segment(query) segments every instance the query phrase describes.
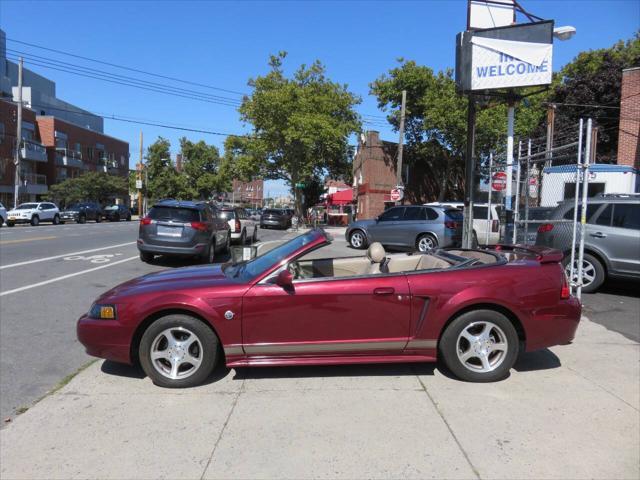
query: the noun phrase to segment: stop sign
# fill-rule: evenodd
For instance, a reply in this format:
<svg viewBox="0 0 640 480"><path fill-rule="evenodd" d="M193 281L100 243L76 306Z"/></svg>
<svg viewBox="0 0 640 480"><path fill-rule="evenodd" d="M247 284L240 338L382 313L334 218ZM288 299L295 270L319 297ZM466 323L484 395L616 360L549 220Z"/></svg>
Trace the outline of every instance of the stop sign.
<svg viewBox="0 0 640 480"><path fill-rule="evenodd" d="M394 202L400 201L403 197L403 193L402 189L396 188L395 188L391 190L390 196L390 200Z"/></svg>
<svg viewBox="0 0 640 480"><path fill-rule="evenodd" d="M507 185L507 180L506 182L507 177L506 173L502 172L496 172L493 176L491 186L494 191L501 191L505 190Z"/></svg>

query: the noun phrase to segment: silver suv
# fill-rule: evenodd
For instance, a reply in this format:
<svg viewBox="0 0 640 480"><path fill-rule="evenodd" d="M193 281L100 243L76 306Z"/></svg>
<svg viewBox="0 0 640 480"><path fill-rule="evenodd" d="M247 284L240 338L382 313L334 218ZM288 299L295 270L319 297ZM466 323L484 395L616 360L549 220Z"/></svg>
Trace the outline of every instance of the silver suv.
<svg viewBox="0 0 640 480"><path fill-rule="evenodd" d="M586 217L583 274L583 292L594 292L599 288L607 277L640 279L640 195L626 194L603 194L588 199ZM566 252L564 263L568 276L570 269L570 253L572 238L572 222L565 223L547 223L539 226L535 245L549 246ZM574 212L574 200L568 200L559 204L550 216L550 220L573 220ZM580 219L581 210L576 218Z"/></svg>

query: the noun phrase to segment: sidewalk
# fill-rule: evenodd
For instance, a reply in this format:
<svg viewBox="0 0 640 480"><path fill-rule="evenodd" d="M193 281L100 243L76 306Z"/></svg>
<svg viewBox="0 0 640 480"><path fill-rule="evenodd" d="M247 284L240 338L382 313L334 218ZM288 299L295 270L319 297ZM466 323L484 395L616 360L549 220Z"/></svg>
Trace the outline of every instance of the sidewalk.
<svg viewBox="0 0 640 480"><path fill-rule="evenodd" d="M28 478L152 479L231 478L505 478L558 478L637 479L640 474L640 345L585 319L574 344L525 355L507 380L493 384L469 384L448 378L433 365L387 365L327 367L220 369L210 384L189 390L171 390L155 387L134 369L98 360L55 394L49 396L0 431L0 475L1 479Z"/></svg>

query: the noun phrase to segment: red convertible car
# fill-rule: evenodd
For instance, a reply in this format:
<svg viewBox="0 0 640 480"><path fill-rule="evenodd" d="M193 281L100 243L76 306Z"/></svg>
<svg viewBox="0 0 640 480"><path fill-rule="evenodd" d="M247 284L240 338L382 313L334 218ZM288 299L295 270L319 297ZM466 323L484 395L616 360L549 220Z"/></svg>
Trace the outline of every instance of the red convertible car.
<svg viewBox="0 0 640 480"><path fill-rule="evenodd" d="M578 326L582 306L571 294L561 264L562 253L541 247L496 246L487 250L439 249L429 253L387 254L379 243L369 246L366 257L322 258L320 250L332 241L323 230L317 229L301 235L247 262L181 268L150 274L125 283L103 294L77 323L77 336L90 355L127 363L139 363L155 384L166 387L188 387L204 382L220 360L230 367L409 362L434 362L439 356L453 373L462 380L483 382L499 380L507 376L519 353L571 342Z"/></svg>

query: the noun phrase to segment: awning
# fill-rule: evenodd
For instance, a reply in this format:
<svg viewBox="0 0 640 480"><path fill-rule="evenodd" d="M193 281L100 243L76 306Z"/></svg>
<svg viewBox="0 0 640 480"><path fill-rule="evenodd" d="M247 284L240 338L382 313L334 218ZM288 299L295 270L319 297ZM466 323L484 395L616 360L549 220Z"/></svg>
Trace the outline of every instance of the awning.
<svg viewBox="0 0 640 480"><path fill-rule="evenodd" d="M349 204L353 203L353 189L347 189L328 195L327 196L327 205L342 205Z"/></svg>

